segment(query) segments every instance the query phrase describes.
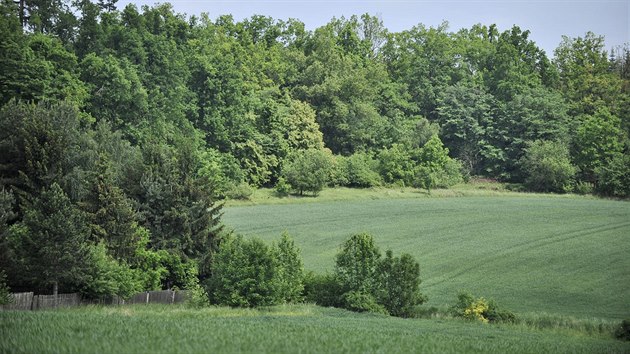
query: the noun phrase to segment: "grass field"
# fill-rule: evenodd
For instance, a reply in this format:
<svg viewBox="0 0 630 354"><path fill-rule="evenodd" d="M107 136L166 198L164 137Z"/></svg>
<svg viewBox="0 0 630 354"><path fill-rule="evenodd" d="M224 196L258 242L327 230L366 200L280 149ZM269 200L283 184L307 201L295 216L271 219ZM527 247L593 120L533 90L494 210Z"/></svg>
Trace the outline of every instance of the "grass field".
<svg viewBox="0 0 630 354"><path fill-rule="evenodd" d="M286 229L301 247L306 269L321 272L333 269L335 256L342 241L353 233L365 231L372 233L383 250L390 248L396 253L409 252L420 262L422 282L421 290L430 297L426 306L444 307L453 303L458 290L467 290L479 296L493 298L505 307L522 315L543 313L579 318L622 319L630 316L630 203L617 201L571 196L549 196L511 193L490 188L484 191L474 190L435 192L432 197L408 190L392 191L366 191L364 196L343 189L336 198L334 190L325 191L321 198L286 199L258 198L253 202L260 205L233 205L225 208L224 223L239 233L249 236L257 236L271 242Z"/></svg>
<svg viewBox="0 0 630 354"><path fill-rule="evenodd" d="M411 320L350 312L307 305L284 306L257 310L244 310L220 308L189 309L179 306L137 305L114 307L87 307L65 310L30 312L0 312L0 353L232 353L237 352L260 353L343 353L467 353L472 352L495 353L622 353L630 351L630 343L618 341L607 336L564 329L542 330L516 325L494 325L456 320L416 319Z"/></svg>

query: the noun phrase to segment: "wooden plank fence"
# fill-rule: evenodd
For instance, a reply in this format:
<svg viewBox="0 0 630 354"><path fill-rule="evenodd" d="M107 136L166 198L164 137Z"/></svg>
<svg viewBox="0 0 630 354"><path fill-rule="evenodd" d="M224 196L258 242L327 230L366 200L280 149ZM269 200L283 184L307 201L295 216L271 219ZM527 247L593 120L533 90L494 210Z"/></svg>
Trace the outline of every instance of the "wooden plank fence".
<svg viewBox="0 0 630 354"><path fill-rule="evenodd" d="M32 292L11 294L12 301L9 304L0 306L0 310L38 310L71 307L94 304L107 305L144 304L176 304L185 302L191 295L191 291L180 291L165 290L161 291L149 291L136 294L126 300L116 296L99 299L82 299L79 293L53 295L36 295Z"/></svg>

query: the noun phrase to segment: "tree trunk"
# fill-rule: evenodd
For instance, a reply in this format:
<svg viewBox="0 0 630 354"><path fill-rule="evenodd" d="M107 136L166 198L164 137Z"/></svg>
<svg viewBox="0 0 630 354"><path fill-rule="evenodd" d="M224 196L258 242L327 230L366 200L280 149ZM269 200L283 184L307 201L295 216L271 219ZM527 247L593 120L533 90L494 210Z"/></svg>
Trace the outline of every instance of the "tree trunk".
<svg viewBox="0 0 630 354"><path fill-rule="evenodd" d="M53 284L53 295L56 297L58 294L58 283L57 281L53 281L52 286Z"/></svg>

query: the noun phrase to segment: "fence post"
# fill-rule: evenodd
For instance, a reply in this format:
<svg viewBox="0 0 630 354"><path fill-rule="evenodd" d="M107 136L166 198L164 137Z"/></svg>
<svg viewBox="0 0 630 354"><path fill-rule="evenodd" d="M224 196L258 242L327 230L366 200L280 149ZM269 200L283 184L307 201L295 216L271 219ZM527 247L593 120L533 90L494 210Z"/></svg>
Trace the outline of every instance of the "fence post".
<svg viewBox="0 0 630 354"><path fill-rule="evenodd" d="M146 293L146 304L149 304L149 298L150 294L149 296L150 292L148 290Z"/></svg>

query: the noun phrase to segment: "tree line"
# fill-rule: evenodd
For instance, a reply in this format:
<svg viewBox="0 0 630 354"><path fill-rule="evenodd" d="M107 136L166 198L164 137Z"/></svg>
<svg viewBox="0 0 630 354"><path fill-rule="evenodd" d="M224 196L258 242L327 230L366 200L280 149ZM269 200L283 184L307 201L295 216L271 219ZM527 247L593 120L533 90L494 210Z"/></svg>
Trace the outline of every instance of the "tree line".
<svg viewBox="0 0 630 354"><path fill-rule="evenodd" d="M630 50L626 45L607 54L603 37L590 33L578 38L563 37L552 59L529 38L529 32L516 26L502 32L494 25L478 25L452 32L446 23L433 29L420 24L400 33L389 33L378 17L367 15L333 19L327 24L310 32L299 20L280 20L258 15L238 22L231 17L187 16L175 12L170 4L116 9L115 1L24 0L19 5L3 0L0 4L0 265L12 290L79 291L94 297L167 287L187 287L210 278L214 256L224 236L220 222L221 198L243 196L260 186L273 187L280 193L316 193L327 184L362 188L379 185L409 185L428 189L449 186L473 175L520 183L536 191L597 193L614 197L630 196L630 94Z"/></svg>

